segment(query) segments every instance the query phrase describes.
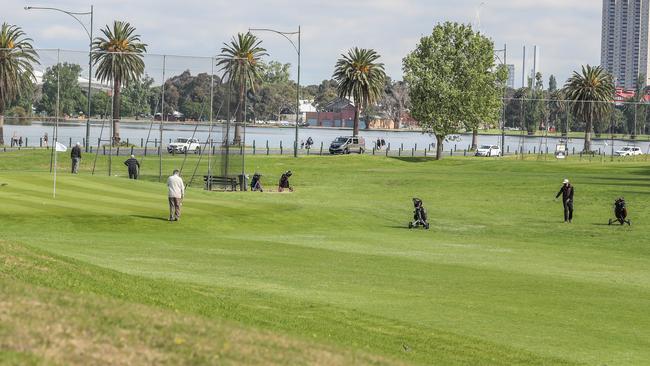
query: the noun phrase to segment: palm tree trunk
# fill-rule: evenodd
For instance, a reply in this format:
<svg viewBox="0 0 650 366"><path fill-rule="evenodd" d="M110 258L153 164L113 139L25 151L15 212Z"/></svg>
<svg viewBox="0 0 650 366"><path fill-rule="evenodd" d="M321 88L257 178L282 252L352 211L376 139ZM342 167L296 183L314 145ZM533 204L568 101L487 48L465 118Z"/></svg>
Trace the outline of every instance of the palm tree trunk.
<svg viewBox="0 0 650 366"><path fill-rule="evenodd" d="M475 127L472 131L472 139L471 150L476 150L478 147L478 129L476 128Z"/></svg>
<svg viewBox="0 0 650 366"><path fill-rule="evenodd" d="M120 140L120 98L121 90L120 92L121 80L115 77L114 83L114 87L113 94L114 92L113 105L113 132L112 141L113 145L119 144ZM164 112L162 117L164 120Z"/></svg>
<svg viewBox="0 0 650 366"><path fill-rule="evenodd" d="M0 145L4 145L4 130L3 132L4 126L4 112L2 111L0 111Z"/></svg>
<svg viewBox="0 0 650 366"><path fill-rule="evenodd" d="M353 136L358 136L359 132L359 121L360 107L360 103L357 102L355 106L355 111L353 129Z"/></svg>
<svg viewBox="0 0 650 366"><path fill-rule="evenodd" d="M243 122L244 116L243 118L244 99L245 95L244 81L240 82L239 99L239 104L237 110L237 115L236 119L234 135L233 144L238 146L241 142L241 125Z"/></svg>
<svg viewBox="0 0 650 366"><path fill-rule="evenodd" d="M445 136L443 135L436 135L437 144L436 145L436 160L441 160L443 157L443 150L444 146L443 145Z"/></svg>
<svg viewBox="0 0 650 366"><path fill-rule="evenodd" d="M593 127L593 113L592 109L593 107L590 101L589 106L589 115L587 119L586 127L585 132L585 138L583 152L590 152L591 150L591 134Z"/></svg>

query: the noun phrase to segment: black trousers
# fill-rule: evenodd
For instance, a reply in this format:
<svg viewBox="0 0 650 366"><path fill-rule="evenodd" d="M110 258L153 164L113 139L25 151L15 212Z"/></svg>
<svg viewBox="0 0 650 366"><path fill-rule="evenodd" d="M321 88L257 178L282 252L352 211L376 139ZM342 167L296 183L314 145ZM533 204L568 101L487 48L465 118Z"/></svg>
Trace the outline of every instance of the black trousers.
<svg viewBox="0 0 650 366"><path fill-rule="evenodd" d="M136 168L130 168L129 166L128 171L130 180L131 179L138 179L138 169Z"/></svg>
<svg viewBox="0 0 650 366"><path fill-rule="evenodd" d="M573 211L574 209L572 200L569 200L564 202L564 220L567 221L571 221L573 217Z"/></svg>

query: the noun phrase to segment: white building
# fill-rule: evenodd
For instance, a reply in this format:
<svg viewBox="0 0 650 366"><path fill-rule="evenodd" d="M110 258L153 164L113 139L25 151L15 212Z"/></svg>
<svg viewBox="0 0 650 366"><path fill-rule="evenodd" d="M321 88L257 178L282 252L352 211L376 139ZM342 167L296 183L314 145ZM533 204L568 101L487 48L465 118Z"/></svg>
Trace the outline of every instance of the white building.
<svg viewBox="0 0 650 366"><path fill-rule="evenodd" d="M617 87L628 89L634 89L638 75L645 75L647 85L650 74L649 59L650 0L603 0L601 52L601 66L613 76Z"/></svg>

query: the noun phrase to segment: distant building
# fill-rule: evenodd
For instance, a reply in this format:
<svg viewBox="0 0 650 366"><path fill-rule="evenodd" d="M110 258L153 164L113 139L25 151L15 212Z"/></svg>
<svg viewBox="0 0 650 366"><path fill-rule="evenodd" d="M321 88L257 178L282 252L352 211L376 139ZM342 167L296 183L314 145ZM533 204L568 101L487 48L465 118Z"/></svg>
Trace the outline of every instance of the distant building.
<svg viewBox="0 0 650 366"><path fill-rule="evenodd" d="M300 108L299 106L302 121L307 121L307 113L314 112L318 111L317 110L316 108L313 104L314 100L300 100Z"/></svg>
<svg viewBox="0 0 650 366"><path fill-rule="evenodd" d="M355 110L355 106L350 100L343 98L337 98L324 106L322 111L310 112L306 112L306 121L309 126L324 127L353 127Z"/></svg>
<svg viewBox="0 0 650 366"><path fill-rule="evenodd" d="M306 113L306 121L309 126L316 127L325 127L352 128L354 123L355 108L354 103L347 99L343 98L336 98L322 108L322 111L310 112ZM372 116L367 128L375 129L417 128L418 124L410 115L407 111L403 111L401 120L398 125L388 116L382 113ZM366 127L366 115L362 112L359 123L362 130Z"/></svg>
<svg viewBox="0 0 650 366"><path fill-rule="evenodd" d="M515 88L515 65L513 64L508 64L507 66L508 72L507 87L513 89Z"/></svg>
<svg viewBox="0 0 650 366"><path fill-rule="evenodd" d="M650 21L650 0L603 0L602 17L601 62L601 66L614 77L616 86L626 89L634 89L639 75L645 75L647 84L650 73L649 41Z"/></svg>

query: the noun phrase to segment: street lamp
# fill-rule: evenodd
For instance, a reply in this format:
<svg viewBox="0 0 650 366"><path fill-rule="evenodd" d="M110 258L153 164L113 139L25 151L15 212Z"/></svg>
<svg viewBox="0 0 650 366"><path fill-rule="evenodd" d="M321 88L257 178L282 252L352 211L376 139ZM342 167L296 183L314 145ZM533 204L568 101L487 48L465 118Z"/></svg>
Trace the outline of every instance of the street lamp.
<svg viewBox="0 0 650 366"><path fill-rule="evenodd" d="M502 118L501 127L502 136L501 141L501 151L502 157L505 152L505 134L506 112L506 106L507 84L507 78L504 82L504 93L502 102L503 104ZM494 50L495 56L501 63L504 68L508 71L508 79L509 77L509 70L507 70L507 44L504 44L504 48L499 50ZM503 52L503 60L499 57L498 53L500 53Z"/></svg>
<svg viewBox="0 0 650 366"><path fill-rule="evenodd" d="M93 31L94 9L93 4L92 6L91 4L89 12L73 12L51 7L45 7L27 6L23 8L26 10L50 10L60 12L68 15L75 19L83 28L89 38L89 62L87 100L88 98L88 109L86 125L85 152L88 152L90 144L90 127L91 105L91 91L92 69L92 58L91 60L92 52ZM86 15L90 15L90 31L77 16L84 16Z"/></svg>
<svg viewBox="0 0 650 366"><path fill-rule="evenodd" d="M272 32L278 34L282 36L290 42L297 53L298 59L297 81L296 102L296 113L295 130L294 153L294 157L298 156L299 121L300 107L300 81L301 59L301 28L302 27L298 26L298 32L283 32L271 29L263 28L249 28L249 32L254 31L263 31ZM288 37L292 35L298 35L298 40L297 45Z"/></svg>

